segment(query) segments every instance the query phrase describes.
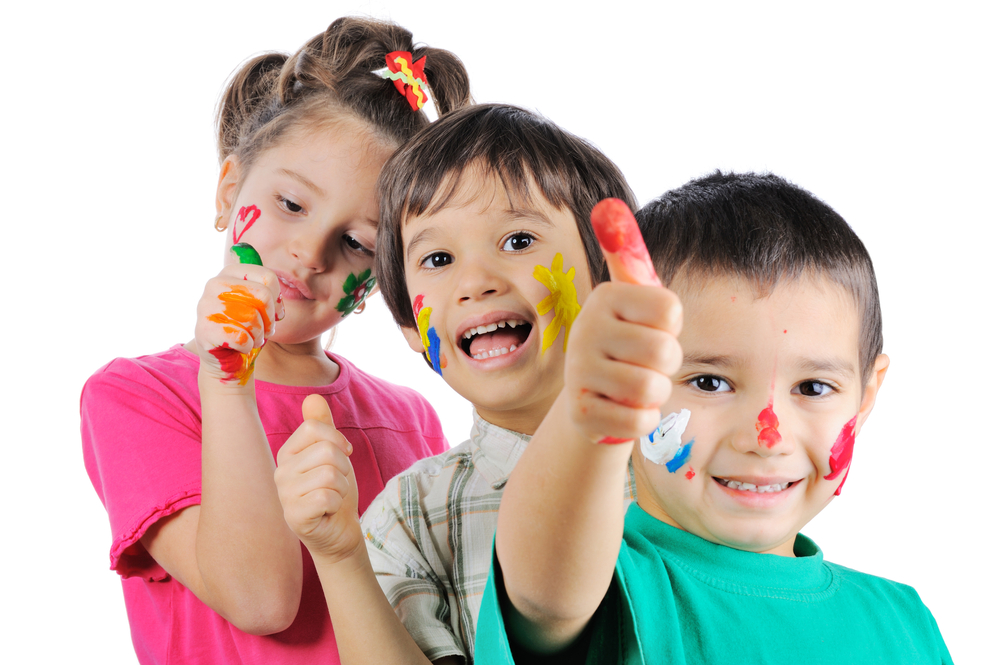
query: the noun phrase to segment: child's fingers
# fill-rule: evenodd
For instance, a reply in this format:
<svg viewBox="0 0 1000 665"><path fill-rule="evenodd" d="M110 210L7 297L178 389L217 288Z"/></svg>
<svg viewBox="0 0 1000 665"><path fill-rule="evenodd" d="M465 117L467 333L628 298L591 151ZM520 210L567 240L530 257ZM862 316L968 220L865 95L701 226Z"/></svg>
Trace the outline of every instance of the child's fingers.
<svg viewBox="0 0 1000 665"><path fill-rule="evenodd" d="M279 465L292 457L298 455L317 442L328 442L341 451L344 455L349 456L353 451L352 444L334 427L332 413L326 400L320 395L313 394L306 397L302 404L303 422L282 446L278 453L278 459Z"/></svg>
<svg viewBox="0 0 1000 665"><path fill-rule="evenodd" d="M599 395L632 409L651 409L655 410L669 398L673 385L669 376L648 368L628 363L606 359L593 361L591 366L595 371L590 372L594 379L580 381L582 391Z"/></svg>
<svg viewBox="0 0 1000 665"><path fill-rule="evenodd" d="M605 283L598 286L588 299L595 298L614 318L631 323L658 329L675 336L680 333L683 317L683 309L679 300L675 293L665 288L652 289L642 286L624 283Z"/></svg>
<svg viewBox="0 0 1000 665"><path fill-rule="evenodd" d="M216 278L228 284L237 285L241 283L251 289L266 307L267 318L273 321L281 321L284 317L284 304L280 297L281 284L275 273L266 267L249 264L230 264L225 266ZM270 329L266 331L266 336L270 336L274 331ZM266 291L259 289L257 285L263 286Z"/></svg>
<svg viewBox="0 0 1000 665"><path fill-rule="evenodd" d="M650 286L657 286L661 285L637 224L628 205L618 199L609 198L601 201L593 208L591 215L592 224L608 265L610 274L613 281Z"/></svg>
<svg viewBox="0 0 1000 665"><path fill-rule="evenodd" d="M315 394L311 394L304 399L302 406L302 410L303 420L314 420L325 423L333 427L334 423L331 409L328 402L321 395Z"/></svg>
<svg viewBox="0 0 1000 665"><path fill-rule="evenodd" d="M577 412L577 422L584 423L587 428L586 437L594 441L615 442L622 443L634 440L647 435L654 430L660 422L661 416L658 408L634 408L612 400L606 396L590 391L585 391L578 395L573 407Z"/></svg>

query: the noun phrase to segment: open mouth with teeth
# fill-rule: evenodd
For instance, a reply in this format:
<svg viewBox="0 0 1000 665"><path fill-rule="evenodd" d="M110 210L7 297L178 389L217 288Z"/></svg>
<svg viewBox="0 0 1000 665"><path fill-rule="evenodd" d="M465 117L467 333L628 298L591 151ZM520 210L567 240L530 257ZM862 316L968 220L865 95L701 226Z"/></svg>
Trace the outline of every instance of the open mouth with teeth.
<svg viewBox="0 0 1000 665"><path fill-rule="evenodd" d="M479 360L506 354L514 351L527 339L531 332L533 326L524 320L516 319L510 319L471 328L463 333L462 347L466 354L474 359Z"/></svg>
<svg viewBox="0 0 1000 665"><path fill-rule="evenodd" d="M719 484L730 489L741 491L753 492L762 494L767 493L775 493L783 491L796 484L798 481L760 486L719 477L712 477Z"/></svg>

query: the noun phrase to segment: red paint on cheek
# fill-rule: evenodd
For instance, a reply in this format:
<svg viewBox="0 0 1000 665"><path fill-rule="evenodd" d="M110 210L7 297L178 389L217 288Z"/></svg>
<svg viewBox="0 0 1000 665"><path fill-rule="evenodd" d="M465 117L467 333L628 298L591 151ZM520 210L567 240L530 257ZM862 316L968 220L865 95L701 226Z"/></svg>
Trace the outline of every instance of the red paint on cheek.
<svg viewBox="0 0 1000 665"><path fill-rule="evenodd" d="M417 296L414 300L413 307L413 313L415 321L418 317L419 312L423 307L424 294L422 294Z"/></svg>
<svg viewBox="0 0 1000 665"><path fill-rule="evenodd" d="M843 427L831 450L829 461L831 473L823 478L827 480L833 480L844 470L844 477L833 495L839 496L844 483L852 460L855 441L855 425L858 417L856 415Z"/></svg>
<svg viewBox="0 0 1000 665"><path fill-rule="evenodd" d="M696 474L692 467L689 467L689 469L685 474L685 476L688 480L692 480L695 476Z"/></svg>
<svg viewBox="0 0 1000 665"><path fill-rule="evenodd" d="M241 207L237 217L237 224L234 224L233 233L233 244L238 243L247 230L255 223L262 213L255 205ZM236 227L239 222L246 222L243 228L237 237Z"/></svg>
<svg viewBox="0 0 1000 665"><path fill-rule="evenodd" d="M756 428L758 432L758 444L771 448L782 440L778 430L779 422L776 415L773 410L773 397L767 407L760 412L757 419Z"/></svg>

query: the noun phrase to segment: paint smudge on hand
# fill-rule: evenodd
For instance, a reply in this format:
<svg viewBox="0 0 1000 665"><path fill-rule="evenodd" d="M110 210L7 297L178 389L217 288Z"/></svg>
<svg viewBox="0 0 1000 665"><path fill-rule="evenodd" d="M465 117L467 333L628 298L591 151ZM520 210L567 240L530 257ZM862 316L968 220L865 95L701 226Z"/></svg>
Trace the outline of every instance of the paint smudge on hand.
<svg viewBox="0 0 1000 665"><path fill-rule="evenodd" d="M681 409L679 413L671 413L663 417L657 429L644 438L640 439L640 449L644 456L649 460L659 465L666 464L677 456L682 447L682 436L690 420L691 412L686 409Z"/></svg>
<svg viewBox="0 0 1000 665"><path fill-rule="evenodd" d="M245 233L257 220L261 216L261 211L254 205L241 207L237 215L237 220L233 228L233 244L237 244ZM240 223L245 223L239 234L237 236L237 228Z"/></svg>
<svg viewBox="0 0 1000 665"><path fill-rule="evenodd" d="M206 317L209 321L223 325L226 332L241 332L241 340L248 340L243 335L255 338L272 327L265 303L257 298L244 285L234 285L230 291L219 294L219 300L224 304L224 311ZM262 347L257 347L245 354L229 347L226 342L209 352L219 361L222 370L228 375L223 381L237 380L241 385L245 385L252 374L255 360Z"/></svg>
<svg viewBox="0 0 1000 665"><path fill-rule="evenodd" d="M563 257L561 253L555 253L550 270L541 265L534 267L533 277L547 287L551 293L535 307L540 316L554 310L554 318L544 329L542 348L543 353L552 345L564 326L565 332L563 343L563 351L565 352L572 324L581 309L574 284L575 268L571 267L563 274Z"/></svg>
<svg viewBox="0 0 1000 665"><path fill-rule="evenodd" d="M359 275L352 273L346 279L342 287L346 295L338 302L337 309L345 317L354 311L370 294L376 284L376 278L371 275L371 269L367 269Z"/></svg>
<svg viewBox="0 0 1000 665"><path fill-rule="evenodd" d="M236 243L230 247L230 251L236 256L241 264L249 264L263 266L259 253L250 245L246 243ZM244 280L247 280L247 275L244 275Z"/></svg>
<svg viewBox="0 0 1000 665"><path fill-rule="evenodd" d="M628 205L619 199L609 198L597 203L591 212L591 222L606 260L612 280L641 285L660 286L661 284L635 219Z"/></svg>
<svg viewBox="0 0 1000 665"><path fill-rule="evenodd" d="M829 461L831 472L823 478L827 480L834 480L843 470L844 476L834 493L835 496L840 496L843 485L846 481L848 471L852 460L855 441L855 427L857 420L856 414L842 429L831 450Z"/></svg>
<svg viewBox="0 0 1000 665"><path fill-rule="evenodd" d="M435 329L429 323L432 307L423 307L423 295L418 295L414 301L413 307L422 344L425 350L425 356L435 372L442 376L442 369L447 367L446 358L441 355L440 350L441 341Z"/></svg>
<svg viewBox="0 0 1000 665"><path fill-rule="evenodd" d="M773 396L767 406L759 414L756 424L756 428L758 432L758 445L765 446L770 449L782 440L781 436L778 430L779 423L776 415L773 409Z"/></svg>

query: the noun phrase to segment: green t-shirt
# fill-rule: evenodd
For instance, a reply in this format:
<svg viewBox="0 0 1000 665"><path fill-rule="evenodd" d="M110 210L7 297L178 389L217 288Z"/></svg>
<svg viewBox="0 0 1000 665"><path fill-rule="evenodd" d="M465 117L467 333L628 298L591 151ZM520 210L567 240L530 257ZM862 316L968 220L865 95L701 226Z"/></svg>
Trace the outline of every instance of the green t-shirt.
<svg viewBox="0 0 1000 665"><path fill-rule="evenodd" d="M753 553L721 546L656 520L634 503L626 514L623 540L610 590L572 654L586 654L586 663L642 663L650 665L688 663L801 663L837 665L879 663L932 664L953 663L934 619L913 588L826 562L814 542L800 534L795 541L795 558ZM496 558L478 619L475 663L513 663L494 582ZM565 653L552 658L556 662L568 662Z"/></svg>

